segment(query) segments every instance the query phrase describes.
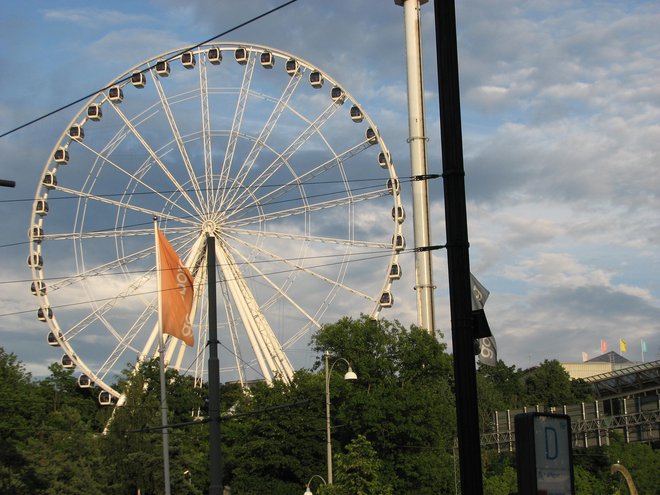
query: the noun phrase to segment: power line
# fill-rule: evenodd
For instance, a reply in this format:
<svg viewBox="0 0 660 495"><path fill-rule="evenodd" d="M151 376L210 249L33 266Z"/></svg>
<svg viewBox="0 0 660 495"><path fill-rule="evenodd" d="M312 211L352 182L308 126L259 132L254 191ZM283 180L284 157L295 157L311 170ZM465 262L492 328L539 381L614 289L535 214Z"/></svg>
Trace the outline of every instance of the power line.
<svg viewBox="0 0 660 495"><path fill-rule="evenodd" d="M339 256L353 256L371 255L378 252L373 250L350 253L334 254L307 256L291 258L286 258L282 260L271 259L267 260L255 260L251 262L239 262L239 260L231 265L250 265L289 262L295 259L296 261L321 259L328 258L335 258ZM129 274L136 274L163 271L172 271L177 269L175 268L159 269L155 268L140 270L130 270L118 272L97 273L90 277L113 276ZM40 278L41 281L58 281L74 279L83 280L89 277L83 274L78 275ZM34 279L19 279L15 280L0 281L0 285L19 283L28 283L34 281ZM378 257L390 256L391 252L389 247L387 252L383 254L377 254L372 257L361 258L354 261L362 261ZM216 267L221 267L228 265L217 262ZM411 248L410 250L414 251L419 248ZM273 272L274 275L280 272ZM327 265L317 265L321 267ZM315 267L314 265L307 268Z"/></svg>
<svg viewBox="0 0 660 495"><path fill-rule="evenodd" d="M0 135L0 139L38 122L88 99L103 91L107 90L111 87L131 79L132 74L124 78L114 82L94 92L77 99L54 110L40 116L5 132ZM190 51L248 25L269 15L274 13L279 10L298 1L299 0L290 0L272 9L254 17L223 32L215 36L193 46L184 49L167 59L168 61L179 57L185 52ZM154 67L148 67L139 72L144 73Z"/></svg>
<svg viewBox="0 0 660 495"><path fill-rule="evenodd" d="M256 203L239 209L244 210L250 208L257 208L259 207L298 202L311 199L317 199L329 196L334 196L345 193L341 190L309 195L303 197L299 197L274 201L262 204ZM350 189L352 193L377 189L381 187L380 183L379 185L373 185ZM0 245L0 248L11 247L21 245L30 244L29 240ZM152 221L148 222L133 224L126 226L121 226L122 231L132 227L137 227L147 225L151 225ZM200 215L192 215L179 216L170 220L173 221L188 219L196 219ZM75 196L61 197L49 198L47 201L63 199L81 199ZM84 233L102 232L110 229L96 229ZM238 211L239 208L231 208L226 210L227 212ZM97 195L98 198L114 196L112 195ZM21 199L15 201L29 201ZM319 182L320 185L325 182ZM89 200L94 198L85 198Z"/></svg>
<svg viewBox="0 0 660 495"><path fill-rule="evenodd" d="M356 259L352 260L321 264L304 267L306 269L320 268L345 263L350 263L372 259L392 256L389 250L383 254L377 254L373 256ZM100 303L114 300L117 297L108 297L90 301L83 301L58 305L54 306L49 306L51 310L86 305L92 303ZM260 274L250 275L243 277L246 279L257 278L261 278L265 275L267 276L294 272L302 270L302 268L290 268L292 269L281 270ZM34 312L34 308L30 310L24 310L0 314L0 318L5 317L31 313ZM149 291L134 293L130 295L124 296L124 298L142 296L153 294L158 294L157 290L153 291ZM231 279L222 279L216 283L223 283ZM408 252L414 252L414 249L409 249ZM179 290L177 287L169 290Z"/></svg>
<svg viewBox="0 0 660 495"><path fill-rule="evenodd" d="M120 197L124 196L129 197L148 195L164 195L184 192L188 193L193 192L207 192L210 190L221 190L228 191L244 189L248 189L252 186L246 185L232 185L213 189L204 187L196 188L187 188L167 190L154 190L138 192L122 193L93 194L94 197L105 198ZM328 180L299 182L295 182L295 186L304 185L345 184L344 180L338 179L336 180ZM350 179L350 183L369 182L378 182L378 186L382 186L383 177L367 177L365 178L354 178ZM12 199L1 199L0 204L7 203L32 202L35 198L16 198ZM80 199L80 197L73 195L68 196L59 196L53 197L49 196L48 201L55 200L63 200ZM262 188L279 188L292 184L290 183L263 184L258 187ZM397 177L400 183L406 183L416 181L416 177L407 176L403 177ZM365 187L354 190L367 189ZM54 190L59 189L55 186ZM375 185L370 187L377 187Z"/></svg>

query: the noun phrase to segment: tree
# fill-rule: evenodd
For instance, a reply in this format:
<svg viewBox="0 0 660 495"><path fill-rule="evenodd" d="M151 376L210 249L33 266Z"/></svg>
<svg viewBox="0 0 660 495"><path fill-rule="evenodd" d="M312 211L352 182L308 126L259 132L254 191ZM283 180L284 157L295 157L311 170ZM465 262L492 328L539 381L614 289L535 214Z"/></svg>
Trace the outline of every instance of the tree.
<svg viewBox="0 0 660 495"><path fill-rule="evenodd" d="M557 360L545 360L541 365L525 373L524 380L526 394L526 398L528 405L533 405L537 404L548 407L574 403L576 401L571 388L571 379L569 374Z"/></svg>
<svg viewBox="0 0 660 495"><path fill-rule="evenodd" d="M301 370L296 372L290 385L276 380L271 387L262 382L251 386L249 394L244 394L232 408L234 419L228 418L221 426L226 457L223 480L231 485L232 494L275 495L285 495L297 492L306 480L314 473L325 472L324 401L324 380L320 375Z"/></svg>
<svg viewBox="0 0 660 495"><path fill-rule="evenodd" d="M335 470L336 474L334 484L324 486L318 491L322 495L391 495L393 491L392 486L386 482L382 470L382 463L370 442L362 435L358 435L346 448L346 453L340 453L335 456Z"/></svg>
<svg viewBox="0 0 660 495"><path fill-rule="evenodd" d="M39 394L36 385L32 382L32 378L14 354L6 352L0 347L0 493L10 493L18 495L34 493L44 486L38 475L29 461L24 455L21 448L34 432L36 426L40 424L45 414L46 407L43 399Z"/></svg>
<svg viewBox="0 0 660 495"><path fill-rule="evenodd" d="M455 433L455 419L452 363L445 346L438 341L435 336L415 326L407 329L398 322L375 321L364 315L358 319L344 318L319 330L312 340L313 349L320 353L327 350L331 355L330 362L340 357L349 360L358 376L358 381L349 386L341 380L334 382L333 422L337 426L332 435L340 447L345 446L360 435L366 436L382 461L384 475L396 493L414 492L420 494L449 491L452 483L452 452Z"/></svg>
<svg viewBox="0 0 660 495"><path fill-rule="evenodd" d="M656 493L660 484L660 472L657 467L660 466L660 451L651 447L650 445L642 443L625 443L621 435L615 433L610 435L610 447L607 449L608 471L605 477L610 476L610 486L614 486L618 487L621 493L627 493L627 487L623 477L619 474L615 475L610 475L609 470L612 464L619 463L626 467L630 473L640 494L652 493Z"/></svg>
<svg viewBox="0 0 660 495"><path fill-rule="evenodd" d="M144 361L136 370L131 367L124 371L124 379L116 386L124 392L126 400L124 406L115 408L107 437L103 443L103 454L108 461L107 467L114 473L107 487L107 493L136 493L139 488L142 493L162 493L164 484L163 475L162 438L160 404L160 385L158 360ZM200 438L200 427L195 426L185 431L170 429L170 466L186 466L170 471L173 493L196 493L191 480L201 485L206 482L207 472L199 470L190 480L186 480L183 472L199 466L201 457L207 459L208 445L205 434ZM168 424L172 424L191 421L191 414L201 410L203 403L201 391L193 387L189 378L169 368L166 373L168 404Z"/></svg>

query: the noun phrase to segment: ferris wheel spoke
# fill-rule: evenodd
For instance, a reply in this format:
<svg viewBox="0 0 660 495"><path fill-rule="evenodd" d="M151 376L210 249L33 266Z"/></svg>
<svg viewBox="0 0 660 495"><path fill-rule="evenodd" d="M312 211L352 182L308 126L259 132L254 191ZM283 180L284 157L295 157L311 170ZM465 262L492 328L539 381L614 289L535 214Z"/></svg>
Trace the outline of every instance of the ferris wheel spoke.
<svg viewBox="0 0 660 495"><path fill-rule="evenodd" d="M290 78L288 83L276 103L270 115L255 141L247 157L235 175L235 179L233 185L233 193L227 197L226 201L230 208L235 197L243 186L248 174L265 146L271 133L275 127L283 113L286 109L291 98L302 79L302 71L299 71Z"/></svg>
<svg viewBox="0 0 660 495"><path fill-rule="evenodd" d="M48 234L43 234L42 238L42 242L55 241L65 241L85 239L112 238L119 236L124 237L153 236L153 228L149 229L128 229L119 231L115 229L109 230L82 231L78 232L67 232Z"/></svg>
<svg viewBox="0 0 660 495"><path fill-rule="evenodd" d="M305 204L297 207L246 217L232 219L230 224L232 228L258 223L276 220L292 216L301 215L320 210L345 206L350 206L360 202L371 200L381 197L390 193L382 191L371 191L327 201L311 204ZM232 212L229 217L235 216L237 212Z"/></svg>
<svg viewBox="0 0 660 495"><path fill-rule="evenodd" d="M225 244L217 243L216 248L216 255L225 280L228 286L232 299L235 303L242 321L245 326L249 339L256 354L262 372L268 382L278 375L287 382L293 378L293 369L276 338L274 333L248 286L243 276Z"/></svg>
<svg viewBox="0 0 660 495"><path fill-rule="evenodd" d="M276 294L285 298L289 303L293 307L310 322L320 329L321 324L311 315L306 311L288 295L287 291L273 281L268 274L261 270L238 250L231 250L242 259L244 264L249 265L250 269L254 270L258 274L275 290ZM278 257L273 257L271 253L264 253L276 259ZM282 261L281 259L277 261Z"/></svg>
<svg viewBox="0 0 660 495"><path fill-rule="evenodd" d="M193 188L197 198L197 204L201 206L205 204L205 199L202 194L199 183L191 162L180 132L170 104L163 88L160 78L152 72L151 73L163 109L168 121L172 135L177 145L182 162L187 172L190 183Z"/></svg>
<svg viewBox="0 0 660 495"><path fill-rule="evenodd" d="M255 54L250 54L249 59L246 64L234 114L225 154L223 160L221 173L218 183L220 200L214 206L215 211L219 210L224 203L224 198L229 186L234 156L245 111L247 104L247 100L250 93L250 88L254 72L255 62L256 58Z"/></svg>
<svg viewBox="0 0 660 495"><path fill-rule="evenodd" d="M203 146L203 158L204 168L205 190L206 195L205 206L207 211L211 211L212 207L215 203L215 198L216 192L214 186L213 163L212 140L209 97L208 78L206 61L208 57L200 57L199 69L201 126Z"/></svg>
<svg viewBox="0 0 660 495"><path fill-rule="evenodd" d="M305 120L308 124L307 128L280 154L249 184L242 190L257 190L269 181L274 174L283 167L288 165L289 159L313 136L319 133L322 127L336 112L342 105L334 101L313 121ZM240 209L250 196L244 194L231 203L227 205L226 209Z"/></svg>
<svg viewBox="0 0 660 495"><path fill-rule="evenodd" d="M325 276L312 269L329 265L326 263L308 267L294 262L278 255L257 245L236 237L232 237L233 240L252 249L256 250L274 260L285 264L288 268L279 272L270 272L273 273L288 272L293 270L303 272L315 278L331 285L342 289L347 292L358 296L369 301L376 302L374 298L360 291L347 286L340 282ZM260 272L260 274L265 276L265 273L257 269L254 263L250 261L250 267ZM335 263L345 265L347 254L344 253L342 263Z"/></svg>
<svg viewBox="0 0 660 495"><path fill-rule="evenodd" d="M85 331L92 323L100 318L115 307L119 301L131 296L153 277L153 270L152 270L132 283L125 289L114 297L108 299L99 307L94 308L94 310L83 318L78 322L71 325L70 328L63 333L64 339L75 339L80 333Z"/></svg>
<svg viewBox="0 0 660 495"><path fill-rule="evenodd" d="M115 206L120 209L131 210L131 211L145 214L151 217L155 216L163 219L175 221L186 224L193 225L198 225L194 218L188 218L169 214L164 212L146 208L122 201L115 200L108 197L98 196L78 190L57 185L55 190L75 196L75 197L87 199Z"/></svg>
<svg viewBox="0 0 660 495"><path fill-rule="evenodd" d="M345 239L306 234L298 234L285 232L271 231L265 231L236 228L229 228L225 231L233 237L240 235L247 235L255 237L285 239L289 239L304 242L312 242L324 244L329 244L342 245L354 247L362 247L372 249L383 250L382 256L390 256L392 247L391 243L353 239ZM371 252L356 253L356 254L369 256L373 255L379 257L382 255Z"/></svg>
<svg viewBox="0 0 660 495"><path fill-rule="evenodd" d="M120 358L128 351L131 353L131 357L139 356L134 365L137 365L145 357L132 345L135 338L144 331L145 328L149 328L150 322L150 318L156 310L157 305L154 300L151 305L147 307L139 319L128 329L123 338L118 341L96 373L101 379L105 379L106 375L115 368Z"/></svg>
<svg viewBox="0 0 660 495"><path fill-rule="evenodd" d="M232 354L236 364L236 368L241 386L244 387L246 383L245 372L245 363L242 356L240 340L238 334L237 321L232 304L230 302L230 296L226 281L220 282L220 289L222 293L222 299L225 312L225 319L229 330L230 338L232 345Z"/></svg>
<svg viewBox="0 0 660 495"><path fill-rule="evenodd" d="M82 147L83 147L95 155L101 160L114 168L131 179L134 182L144 187L150 192L164 200L167 203L180 210L188 216L196 216L191 211L184 208L176 202L173 201L161 192L155 189L141 179L138 174L129 172L123 167L119 165L114 161L108 158L105 152L106 151L98 152L85 144L86 143L80 143ZM138 172L143 172L141 168Z"/></svg>
<svg viewBox="0 0 660 495"><path fill-rule="evenodd" d="M350 148L322 163L315 166L303 174L296 176L288 182L273 188L265 194L256 198L251 202L243 205L243 209L249 208L258 205L271 204L274 200L303 185L309 183L313 179L330 170L340 166L347 160L371 147L373 145L365 141Z"/></svg>
<svg viewBox="0 0 660 495"><path fill-rule="evenodd" d="M201 216L201 212L198 205L195 202L189 195L186 190L179 182L137 129L121 110L113 103L112 107L124 123L138 140L157 165L177 190L188 202L197 213Z"/></svg>
<svg viewBox="0 0 660 495"><path fill-rule="evenodd" d="M105 274L115 269L122 268L128 264L154 254L154 247L152 246L131 254L86 270L75 275L60 279L58 282L48 286L48 291L51 292L82 281L88 278Z"/></svg>

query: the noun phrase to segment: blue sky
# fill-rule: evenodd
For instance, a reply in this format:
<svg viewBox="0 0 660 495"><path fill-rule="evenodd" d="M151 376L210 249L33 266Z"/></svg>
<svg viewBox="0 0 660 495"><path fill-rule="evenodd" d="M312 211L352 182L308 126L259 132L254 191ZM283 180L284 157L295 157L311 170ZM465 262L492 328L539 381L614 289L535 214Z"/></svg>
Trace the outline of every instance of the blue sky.
<svg viewBox="0 0 660 495"><path fill-rule="evenodd" d="M640 339L647 341L646 361L660 357L660 256L657 246L660 239L660 32L660 6L655 2L502 1L468 0L457 4L464 145L472 271L491 292L486 309L503 361L523 367L547 359L581 361L581 351L598 356L602 338L616 351L620 337L628 341L627 359L641 360ZM205 40L278 4L272 1L231 2L154 0L141 2L16 2L0 19L0 133L97 90L133 66L162 53ZM399 177L408 175L403 10L387 0L300 1L221 40L268 45L311 62L343 84L370 115L395 158ZM16 180L17 188L0 190L3 238L0 295L0 343L38 374L61 355L45 344L44 327L32 313L2 316L36 307L27 282L7 283L28 279L26 234L30 221L31 202L52 149L76 113L83 103L0 139L0 178ZM429 173L441 173L437 78L434 48L433 1L422 6ZM434 265L437 325L450 343L445 254L436 250ZM413 281L409 277L395 287L396 304L382 316L409 324L415 321ZM433 243L444 244L443 184L436 180L430 187ZM415 270L410 256L403 272L409 275ZM412 240L412 222L406 221L407 239ZM406 189L403 205L410 204Z"/></svg>

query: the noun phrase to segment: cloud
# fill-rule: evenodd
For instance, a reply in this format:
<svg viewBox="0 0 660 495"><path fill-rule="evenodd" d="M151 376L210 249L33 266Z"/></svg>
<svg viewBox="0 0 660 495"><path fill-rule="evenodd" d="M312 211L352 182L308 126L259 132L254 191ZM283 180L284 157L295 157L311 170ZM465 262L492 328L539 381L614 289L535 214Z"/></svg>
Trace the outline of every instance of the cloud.
<svg viewBox="0 0 660 495"><path fill-rule="evenodd" d="M124 11L105 9L76 7L69 9L45 9L40 12L46 21L62 24L78 24L86 28L107 28L108 25L145 24L149 24L153 22L154 18L148 15L131 13Z"/></svg>

